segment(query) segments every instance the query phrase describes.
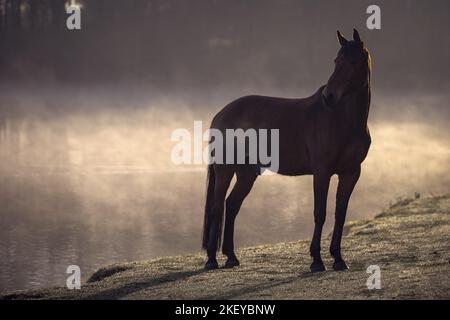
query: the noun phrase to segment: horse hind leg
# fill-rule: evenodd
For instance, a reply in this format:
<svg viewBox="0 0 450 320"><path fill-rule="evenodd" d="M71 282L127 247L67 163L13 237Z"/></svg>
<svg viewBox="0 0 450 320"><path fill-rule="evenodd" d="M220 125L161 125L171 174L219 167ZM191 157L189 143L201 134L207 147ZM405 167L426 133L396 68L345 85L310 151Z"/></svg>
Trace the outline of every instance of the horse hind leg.
<svg viewBox="0 0 450 320"><path fill-rule="evenodd" d="M223 220L224 205L226 194L235 171L230 166L222 165L214 165L213 169L215 176L212 208L208 214L209 215L208 219L210 220L208 238L206 250L207 250L208 259L205 265L205 269L215 269L219 267L216 259L216 254L218 247L220 244L222 220Z"/></svg>
<svg viewBox="0 0 450 320"><path fill-rule="evenodd" d="M236 217L244 200L251 190L257 177L256 170L250 167L244 167L237 170L237 180L232 191L226 200L226 213L225 220L224 239L222 249L223 254L228 258L225 264L225 268L231 268L240 265L234 251L234 226Z"/></svg>

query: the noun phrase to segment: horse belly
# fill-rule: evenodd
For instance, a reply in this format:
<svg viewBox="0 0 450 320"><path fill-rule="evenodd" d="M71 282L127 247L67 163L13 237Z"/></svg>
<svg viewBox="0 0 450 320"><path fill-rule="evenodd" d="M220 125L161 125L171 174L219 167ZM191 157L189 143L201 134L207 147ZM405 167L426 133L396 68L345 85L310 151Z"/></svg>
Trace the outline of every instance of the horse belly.
<svg viewBox="0 0 450 320"><path fill-rule="evenodd" d="M280 139L279 160L279 168L278 173L282 175L292 176L312 174L308 150L305 143L291 137L290 139Z"/></svg>

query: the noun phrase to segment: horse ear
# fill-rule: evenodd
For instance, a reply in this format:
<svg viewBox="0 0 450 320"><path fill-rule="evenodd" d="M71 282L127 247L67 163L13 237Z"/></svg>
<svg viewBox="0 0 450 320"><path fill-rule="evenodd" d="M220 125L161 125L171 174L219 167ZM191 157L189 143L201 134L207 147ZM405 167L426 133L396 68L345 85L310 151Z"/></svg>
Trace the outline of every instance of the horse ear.
<svg viewBox="0 0 450 320"><path fill-rule="evenodd" d="M353 29L353 39L355 42L356 43L361 44L359 45L363 46L363 42L361 40L359 33L356 29Z"/></svg>
<svg viewBox="0 0 450 320"><path fill-rule="evenodd" d="M348 43L348 40L341 34L339 30L337 32L337 36L340 44L342 45L340 46L343 46Z"/></svg>

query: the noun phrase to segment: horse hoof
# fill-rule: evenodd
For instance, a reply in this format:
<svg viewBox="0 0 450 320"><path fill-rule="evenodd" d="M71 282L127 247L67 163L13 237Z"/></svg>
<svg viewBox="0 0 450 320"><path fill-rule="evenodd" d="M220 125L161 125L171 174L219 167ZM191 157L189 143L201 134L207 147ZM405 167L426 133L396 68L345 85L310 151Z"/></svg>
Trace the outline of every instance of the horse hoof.
<svg viewBox="0 0 450 320"><path fill-rule="evenodd" d="M333 267L334 270L337 271L341 271L349 269L345 262L345 261L341 260L343 261L334 262Z"/></svg>
<svg viewBox="0 0 450 320"><path fill-rule="evenodd" d="M240 265L239 261L236 259L228 259L225 263L224 268L232 268Z"/></svg>
<svg viewBox="0 0 450 320"><path fill-rule="evenodd" d="M313 262L310 267L311 272L314 273L321 272L325 272L326 270L326 268L323 262L321 261L317 262Z"/></svg>
<svg viewBox="0 0 450 320"><path fill-rule="evenodd" d="M207 261L204 268L206 270L213 270L218 268L218 264L217 261L213 260L215 261Z"/></svg>

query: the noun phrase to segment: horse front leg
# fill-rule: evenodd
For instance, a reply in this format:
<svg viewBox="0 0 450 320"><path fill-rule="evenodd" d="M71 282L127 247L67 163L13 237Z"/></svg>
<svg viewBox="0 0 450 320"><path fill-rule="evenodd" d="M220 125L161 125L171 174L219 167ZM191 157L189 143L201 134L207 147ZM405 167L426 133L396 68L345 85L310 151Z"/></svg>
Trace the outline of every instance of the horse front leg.
<svg viewBox="0 0 450 320"><path fill-rule="evenodd" d="M339 179L336 198L335 224L330 249L330 253L334 259L333 269L336 271L349 269L342 257L341 252L341 243L343 231L349 200L351 195L360 175L360 166L355 171L338 175Z"/></svg>
<svg viewBox="0 0 450 320"><path fill-rule="evenodd" d="M314 174L313 180L314 192L314 219L315 225L313 237L310 248L310 253L313 259L313 261L310 268L312 273L326 271L325 266L321 258L320 250L322 249L320 245L323 226L326 218L326 214L327 198L330 180L330 175L326 174Z"/></svg>

